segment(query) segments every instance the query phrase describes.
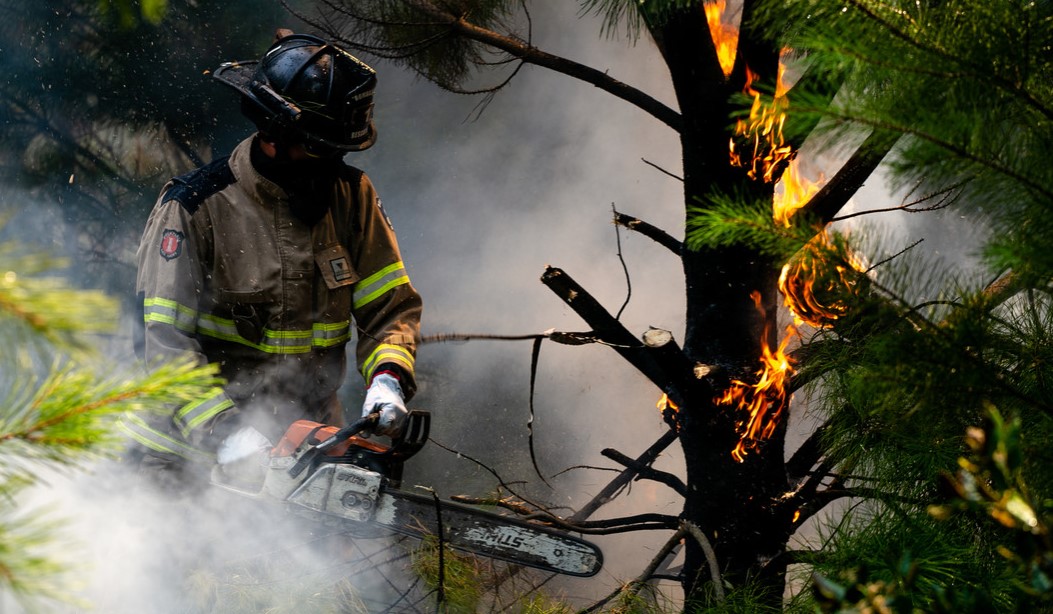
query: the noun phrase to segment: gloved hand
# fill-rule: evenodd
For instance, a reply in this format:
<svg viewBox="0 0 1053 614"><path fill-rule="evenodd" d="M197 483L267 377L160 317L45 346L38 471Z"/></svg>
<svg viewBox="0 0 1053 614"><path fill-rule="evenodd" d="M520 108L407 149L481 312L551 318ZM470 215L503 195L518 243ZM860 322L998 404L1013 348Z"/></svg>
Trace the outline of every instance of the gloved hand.
<svg viewBox="0 0 1053 614"><path fill-rule="evenodd" d="M386 373L381 373L373 378L371 385L367 391L362 411L362 418L374 413L379 414L376 426L371 430L375 433L395 437L400 434L404 425L408 414L399 380L395 377Z"/></svg>
<svg viewBox="0 0 1053 614"><path fill-rule="evenodd" d="M259 483L265 478L266 459L273 445L262 433L250 426L245 426L225 438L217 448L216 459L224 475L236 481L248 483Z"/></svg>

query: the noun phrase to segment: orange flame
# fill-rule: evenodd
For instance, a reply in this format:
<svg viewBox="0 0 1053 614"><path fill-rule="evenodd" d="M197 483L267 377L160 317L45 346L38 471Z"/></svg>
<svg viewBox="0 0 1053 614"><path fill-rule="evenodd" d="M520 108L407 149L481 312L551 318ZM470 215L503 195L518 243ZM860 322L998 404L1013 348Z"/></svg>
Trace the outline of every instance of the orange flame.
<svg viewBox="0 0 1053 614"><path fill-rule="evenodd" d="M786 144L783 134L783 127L786 117L785 109L789 105L785 94L787 87L782 81L784 70L780 63L779 77L775 96L770 103L765 102L760 92L753 88L757 75L747 68L746 73L746 84L743 91L753 97L749 118L736 121L735 135L744 138L752 147L751 157L748 164L736 149L735 136L729 141L731 165L749 169L746 174L753 180L761 179L769 183L774 181L777 169L795 155L792 147Z"/></svg>
<svg viewBox="0 0 1053 614"><path fill-rule="evenodd" d="M821 176L818 182L813 182L801 176L798 161L795 157L789 164L786 170L782 175L775 191L773 203L773 219L788 229L790 225L790 219L794 213L806 204L813 195L817 193L823 180Z"/></svg>
<svg viewBox="0 0 1053 614"><path fill-rule="evenodd" d="M680 407L669 398L667 394L663 394L662 396L656 404L657 409L661 411L665 411L666 409L670 409L674 411L678 411Z"/></svg>
<svg viewBox="0 0 1053 614"><path fill-rule="evenodd" d="M774 351L768 346L769 331L766 324L762 344L761 364L755 385L735 380L715 403L736 407L746 416L736 423L739 440L731 454L739 462L774 433L791 399L786 387L793 372L792 362L785 351L790 341L798 332L796 327L806 322L818 326L843 314L846 305L836 300L827 304L816 298L815 290L821 288L818 264L822 258L796 258L784 267L780 276L779 287L784 296L784 303L794 316L795 324L788 327L782 340ZM758 76L746 66L746 81L743 91L753 99L748 118L736 121L735 132L729 143L730 165L747 169L747 177L770 183L780 178L773 200L773 220L789 228L791 217L817 192L822 181L812 182L802 177L795 159L796 151L784 140L783 129L787 115L789 85L786 78L786 62L779 61L774 97L766 99L753 86ZM724 22L726 0L717 0L704 5L708 23L724 76L729 76L733 68L739 35L737 28ZM854 261L848 266L834 268L842 286L851 287L850 269L863 270ZM755 292L751 296L764 317L759 293ZM665 413L668 401L664 395L657 406ZM738 151L736 142L746 145L749 151ZM826 290L834 290L829 281Z"/></svg>
<svg viewBox="0 0 1053 614"><path fill-rule="evenodd" d="M704 8L709 28L717 54L719 63L726 78L732 71L736 54L739 35L737 28L722 21L726 7L726 0L719 0L715 2L705 4Z"/></svg>
<svg viewBox="0 0 1053 614"><path fill-rule="evenodd" d="M859 274L866 271L864 264L852 254L838 249L833 243L828 232L824 231L811 240L782 269L779 280L779 288L784 297L784 303L793 315L797 325L807 324L817 328L829 327L833 321L843 316L848 310L843 297L854 292Z"/></svg>
<svg viewBox="0 0 1053 614"><path fill-rule="evenodd" d="M679 411L678 405L669 398L667 394L663 394L656 404L656 408L660 411L667 420L671 419L671 418L675 420L675 416Z"/></svg>
<svg viewBox="0 0 1053 614"><path fill-rule="evenodd" d="M790 339L796 334L796 328L790 327L776 350L772 351L766 342L762 343L761 368L756 372L757 381L754 385L735 379L716 404L737 406L746 416L735 425L740 438L731 455L740 463L749 452L756 449L759 443L773 434L785 409L789 403L789 395L785 386L793 372L792 361L785 351ZM760 293L755 291L750 295L757 307L763 314ZM769 338L766 330L763 339Z"/></svg>

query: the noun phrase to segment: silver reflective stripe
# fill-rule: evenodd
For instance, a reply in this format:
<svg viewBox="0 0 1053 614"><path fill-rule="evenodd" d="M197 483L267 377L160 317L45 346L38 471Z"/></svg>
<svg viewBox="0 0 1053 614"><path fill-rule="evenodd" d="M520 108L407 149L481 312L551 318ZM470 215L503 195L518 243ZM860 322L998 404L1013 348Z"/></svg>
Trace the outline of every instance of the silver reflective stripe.
<svg viewBox="0 0 1053 614"><path fill-rule="evenodd" d="M131 413L126 413L117 420L117 428L132 439L147 448L152 450L175 455L197 463L208 464L214 463L214 457L210 454L192 447L150 427L147 423L137 416Z"/></svg>
<svg viewBox="0 0 1053 614"><path fill-rule="evenodd" d="M315 347L331 347L341 345L346 343L350 340L351 332L350 321L329 324L314 324L312 340Z"/></svg>
<svg viewBox="0 0 1053 614"><path fill-rule="evenodd" d="M225 393L222 388L212 388L209 396L186 405L177 412L176 420L180 427L183 436L188 437L191 431L223 411L234 406L233 402Z"/></svg>

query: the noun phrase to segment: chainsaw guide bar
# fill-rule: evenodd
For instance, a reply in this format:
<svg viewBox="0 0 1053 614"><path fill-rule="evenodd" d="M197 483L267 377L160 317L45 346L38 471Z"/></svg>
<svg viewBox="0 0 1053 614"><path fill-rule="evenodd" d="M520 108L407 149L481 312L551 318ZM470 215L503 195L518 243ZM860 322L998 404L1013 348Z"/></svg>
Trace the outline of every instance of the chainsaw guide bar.
<svg viewBox="0 0 1053 614"><path fill-rule="evenodd" d="M555 528L422 494L396 489L401 473L401 462L419 449L427 437L429 415L413 411L408 429L415 442L396 441L391 448L380 448L373 442L348 435L367 427L355 424L340 430L302 421L295 424L267 459L262 484L253 491L227 481L218 466L213 472L213 484L243 496L285 503L292 511L333 527L346 529L353 534L375 533L379 530L417 538L436 537L450 547L474 554L559 574L583 577L594 576L603 565L602 551L595 545ZM302 441L288 441L295 428ZM338 445L341 438L349 439L350 446ZM330 437L317 442L317 432Z"/></svg>

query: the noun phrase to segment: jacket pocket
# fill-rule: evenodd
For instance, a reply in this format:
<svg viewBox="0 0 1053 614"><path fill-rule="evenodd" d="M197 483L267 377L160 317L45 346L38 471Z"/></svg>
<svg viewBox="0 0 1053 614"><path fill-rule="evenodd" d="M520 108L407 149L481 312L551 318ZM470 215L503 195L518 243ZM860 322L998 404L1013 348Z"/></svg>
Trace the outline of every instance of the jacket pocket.
<svg viewBox="0 0 1053 614"><path fill-rule="evenodd" d="M348 251L341 244L331 244L315 253L315 259L322 276L330 290L334 290L352 285L362 278L353 267Z"/></svg>
<svg viewBox="0 0 1053 614"><path fill-rule="evenodd" d="M222 317L229 317L234 323L238 335L253 344L259 344L263 339L265 326L269 319L270 306L274 301L262 290L255 290L243 291L219 289L216 293L217 308L216 313Z"/></svg>

